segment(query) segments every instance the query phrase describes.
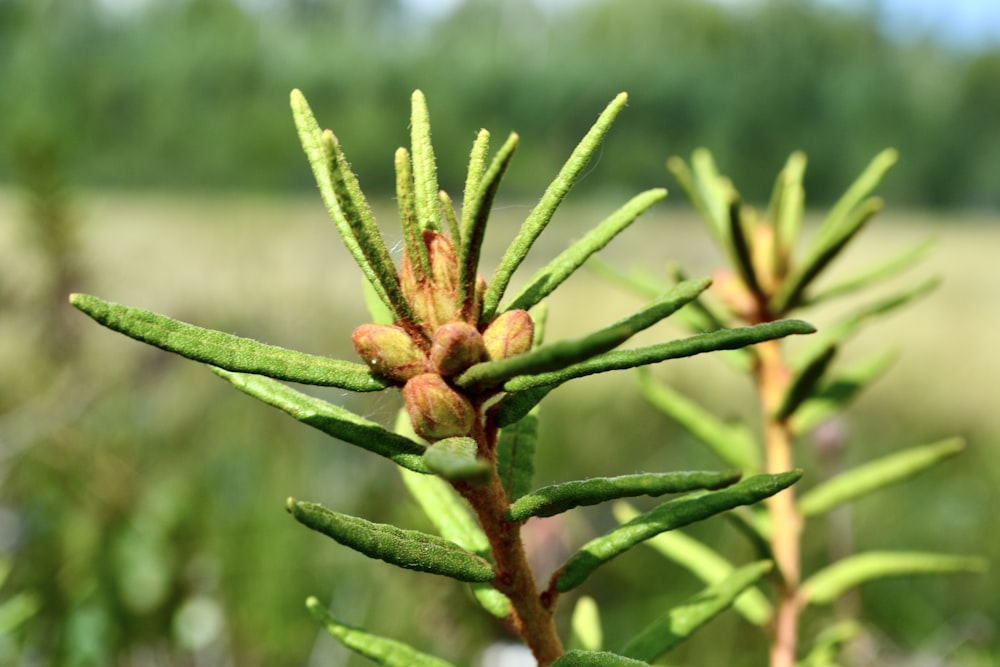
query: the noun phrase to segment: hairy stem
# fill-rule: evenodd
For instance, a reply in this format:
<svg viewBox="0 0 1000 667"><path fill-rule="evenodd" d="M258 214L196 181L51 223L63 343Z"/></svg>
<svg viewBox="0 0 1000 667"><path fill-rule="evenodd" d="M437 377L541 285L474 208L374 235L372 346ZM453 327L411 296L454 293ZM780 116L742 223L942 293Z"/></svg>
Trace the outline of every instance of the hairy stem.
<svg viewBox="0 0 1000 667"><path fill-rule="evenodd" d="M512 619L516 630L532 652L540 667L550 664L563 654L563 648L556 632L552 611L542 601L528 563L520 531L521 524L507 520L505 516L509 503L497 471L495 459L497 429L492 426L485 426L481 417L471 435L478 442L480 455L491 462L489 480L484 484L474 486L467 483L458 483L454 486L472 506L489 541L497 572L493 586L510 599L512 607Z"/></svg>
<svg viewBox="0 0 1000 667"><path fill-rule="evenodd" d="M793 488L789 488L765 500L771 519L771 545L779 577L776 614L774 620L770 662L770 667L794 667L796 658L798 623L801 606L799 589L801 580L800 561L800 537L803 519L796 508ZM774 416L781 405L790 382L791 374L782 357L779 341L768 341L757 346L759 355L755 373L762 409L765 416L765 470L770 473L784 472L794 468L792 433L787 419Z"/></svg>

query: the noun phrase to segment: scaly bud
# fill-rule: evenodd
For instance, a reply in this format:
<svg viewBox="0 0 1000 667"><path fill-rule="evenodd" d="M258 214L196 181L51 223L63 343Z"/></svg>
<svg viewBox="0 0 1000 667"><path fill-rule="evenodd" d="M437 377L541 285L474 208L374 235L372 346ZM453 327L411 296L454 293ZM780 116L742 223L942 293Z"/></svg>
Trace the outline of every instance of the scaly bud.
<svg viewBox="0 0 1000 667"><path fill-rule="evenodd" d="M415 432L428 441L436 441L444 438L468 435L472 428L475 417L475 409L465 397L450 387L441 376L435 373L425 373L416 376L407 381L403 389L404 403Z"/></svg>
<svg viewBox="0 0 1000 667"><path fill-rule="evenodd" d="M417 260L405 253L400 271L400 283L404 296L411 305L429 338L438 327L456 318L459 271L453 245L448 237L437 232L426 230L422 233L422 241L426 248L430 264L430 276L419 275L414 266Z"/></svg>
<svg viewBox="0 0 1000 667"><path fill-rule="evenodd" d="M534 324L528 312L524 310L508 310L500 315L492 322L488 326L483 333L483 338L489 360L497 360L506 358L529 351L533 343L534 329Z"/></svg>
<svg viewBox="0 0 1000 667"><path fill-rule="evenodd" d="M451 376L459 374L473 365L482 361L486 358L486 350L482 336L474 326L465 322L457 321L444 324L435 331L431 344L430 361L439 373L444 376Z"/></svg>
<svg viewBox="0 0 1000 667"><path fill-rule="evenodd" d="M416 375L426 372L426 357L403 329L397 326L369 324L363 324L355 329L352 335L352 341L355 349L363 361L370 366L375 373L399 382L404 382Z"/></svg>

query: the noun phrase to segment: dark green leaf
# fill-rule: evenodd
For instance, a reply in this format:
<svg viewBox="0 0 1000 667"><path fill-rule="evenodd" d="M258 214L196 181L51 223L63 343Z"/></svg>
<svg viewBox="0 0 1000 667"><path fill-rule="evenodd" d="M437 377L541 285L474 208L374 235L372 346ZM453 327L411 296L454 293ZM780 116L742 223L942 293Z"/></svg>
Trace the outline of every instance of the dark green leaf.
<svg viewBox="0 0 1000 667"><path fill-rule="evenodd" d="M468 437L453 437L440 440L428 446L423 454L423 460L428 469L445 479L452 481L467 481L473 483L481 483L488 478L490 470L489 464L478 457L478 448L475 440Z"/></svg>
<svg viewBox="0 0 1000 667"><path fill-rule="evenodd" d="M535 516L541 517L554 516L575 507L593 505L615 499L645 495L656 497L665 494L726 487L738 481L741 475L740 471L713 472L709 471L634 474L615 477L601 477L563 483L538 489L514 502L506 514L509 521L521 522Z"/></svg>
<svg viewBox="0 0 1000 667"><path fill-rule="evenodd" d="M598 148L618 113L626 105L627 95L622 92L607 106L598 119L574 150L556 177L546 190L539 202L528 216L518 233L505 252L484 296L483 321L492 320L512 276L527 254L534 242L550 221L556 209L576 182Z"/></svg>
<svg viewBox="0 0 1000 667"><path fill-rule="evenodd" d="M805 600L813 604L830 604L846 591L868 581L892 577L962 573L980 573L986 570L987 562L981 558L932 553L906 552L868 552L847 557L821 570L804 582L801 589Z"/></svg>
<svg viewBox="0 0 1000 667"><path fill-rule="evenodd" d="M538 436L538 411L536 407L518 421L500 429L497 447L497 471L509 502L515 501L530 491L534 472L534 458Z"/></svg>
<svg viewBox="0 0 1000 667"><path fill-rule="evenodd" d="M609 652L601 652L577 650L572 650L564 654L550 665L553 667L639 667L648 665L649 663L639 661Z"/></svg>
<svg viewBox="0 0 1000 667"><path fill-rule="evenodd" d="M212 366L211 370L241 391L285 412L298 420L334 437L382 456L405 468L423 473L430 472L422 460L424 446L418 442L387 430L380 426L333 404L297 391L275 380L261 376L233 373Z"/></svg>
<svg viewBox="0 0 1000 667"><path fill-rule="evenodd" d="M70 298L70 303L103 325L130 337L184 357L232 371L263 375L277 379L322 386L332 386L354 391L378 391L389 386L388 382L373 375L367 366L299 352L188 324L148 311L105 301L89 295L73 294Z"/></svg>
<svg viewBox="0 0 1000 667"><path fill-rule="evenodd" d="M442 575L466 582L488 582L493 580L495 574L490 563L449 540L419 531L401 529L391 525L376 523L330 510L318 504L299 501L289 498L287 502L287 509L300 523L374 559L378 559L402 568Z"/></svg>
<svg viewBox="0 0 1000 667"><path fill-rule="evenodd" d="M372 660L385 667L453 667L450 663L420 652L406 644L395 640L372 634L362 629L343 624L337 621L326 611L315 597L309 597L306 602L307 607L314 617L325 626L328 632L345 646L355 652Z"/></svg>
<svg viewBox="0 0 1000 667"><path fill-rule="evenodd" d="M934 245L933 239L922 243L856 276L836 284L809 298L806 305L814 305L827 300L844 295L850 294L896 274L911 266L924 256Z"/></svg>
<svg viewBox="0 0 1000 667"><path fill-rule="evenodd" d="M496 416L496 422L499 427L505 428L517 423L526 417L535 407L555 386L543 386L509 394L502 399L494 408Z"/></svg>
<svg viewBox="0 0 1000 667"><path fill-rule="evenodd" d="M893 351L889 351L843 372L807 399L791 418L792 428L796 434L806 434L822 421L847 405L857 394L885 372L898 355Z"/></svg>
<svg viewBox="0 0 1000 667"><path fill-rule="evenodd" d="M796 371L793 381L789 387L781 404L774 415L775 420L783 421L792 415L804 401L810 397L834 358L838 350L837 345L832 344L825 348L821 349L820 353L810 358L804 367Z"/></svg>
<svg viewBox="0 0 1000 667"><path fill-rule="evenodd" d="M651 623L631 639L619 652L625 656L651 662L681 642L710 620L730 607L738 596L773 568L772 561L758 561L739 568L726 579L703 590L678 607L674 607Z"/></svg>
<svg viewBox="0 0 1000 667"><path fill-rule="evenodd" d="M693 299L710 286L711 280L705 279L683 283L670 290L653 303L605 328L578 340L552 343L526 353L499 360L476 364L457 378L456 383L459 387L466 388L496 386L515 376L542 373L563 368L588 359L619 346L633 336L668 317Z"/></svg>
<svg viewBox="0 0 1000 667"><path fill-rule="evenodd" d="M837 506L911 477L964 450L965 444L962 438L953 438L942 441L898 452L843 472L802 495L798 503L799 512L806 517L816 516L829 511Z"/></svg>
<svg viewBox="0 0 1000 667"><path fill-rule="evenodd" d="M552 388L572 379L598 373L627 369L674 359L688 357L707 352L740 348L750 345L791 335L815 333L815 329L807 323L799 320L781 320L753 326L720 330L643 348L608 352L558 371L518 376L503 384L504 391L519 392L540 387Z"/></svg>
<svg viewBox="0 0 1000 667"><path fill-rule="evenodd" d="M583 583L589 575L601 565L638 544L658 534L693 523L742 505L753 504L786 488L799 479L802 471L792 471L775 475L759 475L748 478L725 489L676 499L663 504L602 536L588 542L561 567L553 576L555 591L566 592Z"/></svg>

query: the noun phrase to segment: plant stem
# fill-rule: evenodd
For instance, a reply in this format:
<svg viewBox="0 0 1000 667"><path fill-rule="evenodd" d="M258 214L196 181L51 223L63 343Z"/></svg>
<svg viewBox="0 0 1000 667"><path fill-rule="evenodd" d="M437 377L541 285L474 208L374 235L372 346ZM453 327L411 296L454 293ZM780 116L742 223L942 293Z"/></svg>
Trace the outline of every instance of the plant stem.
<svg viewBox="0 0 1000 667"><path fill-rule="evenodd" d="M532 652L539 666L546 667L563 654L562 644L556 633L552 610L543 603L526 557L520 530L521 524L507 520L505 516L509 503L496 468L495 453L497 430L494 426L484 426L481 416L470 435L478 442L480 455L491 462L489 480L484 484L474 486L468 483L455 483L456 489L472 506L489 541L497 573L493 586L510 599L512 606L512 618L515 629Z"/></svg>
<svg viewBox="0 0 1000 667"><path fill-rule="evenodd" d="M772 528L771 545L779 577L776 614L774 621L770 663L771 667L794 667L797 645L798 620L801 608L799 591L800 579L800 539L802 519L796 508L793 488L789 488L765 500L770 515ZM756 346L759 355L755 373L764 417L766 472L771 473L785 472L794 468L793 443L791 431L787 418L779 419L773 416L781 405L790 382L791 374L782 357L779 341L769 341Z"/></svg>

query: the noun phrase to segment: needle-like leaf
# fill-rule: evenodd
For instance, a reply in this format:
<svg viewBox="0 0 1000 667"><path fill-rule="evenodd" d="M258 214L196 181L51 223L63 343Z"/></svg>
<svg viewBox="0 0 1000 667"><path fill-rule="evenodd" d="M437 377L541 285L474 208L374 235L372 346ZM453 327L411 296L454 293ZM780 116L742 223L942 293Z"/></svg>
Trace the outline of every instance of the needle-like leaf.
<svg viewBox="0 0 1000 667"><path fill-rule="evenodd" d="M801 471L792 471L775 475L766 474L753 476L724 489L675 499L665 503L602 536L589 541L553 575L551 585L558 593L571 590L585 581L593 571L613 558L655 535L699 521L742 505L752 504L771 496L789 486L801 477Z"/></svg>
<svg viewBox="0 0 1000 667"><path fill-rule="evenodd" d="M550 294L581 266L596 252L603 248L619 233L625 229L640 215L656 203L666 197L667 193L666 189L653 189L637 195L534 275L522 289L503 310L514 309L529 309ZM662 289L655 294L661 294Z"/></svg>
<svg viewBox="0 0 1000 667"><path fill-rule="evenodd" d="M452 664L438 658L422 653L402 642L373 634L361 629L338 622L326 611L315 597L309 597L306 602L307 607L312 615L323 625L329 633L349 649L385 667L454 667Z"/></svg>
<svg viewBox="0 0 1000 667"><path fill-rule="evenodd" d="M359 392L378 391L390 386L388 382L373 375L367 366L291 350L178 321L149 311L110 302L86 294L72 294L69 299L71 304L104 326L135 339L195 361L206 363L231 371L264 375L276 379L322 386L331 386Z"/></svg>
<svg viewBox="0 0 1000 667"><path fill-rule="evenodd" d="M297 391L280 382L264 376L235 373L215 367L210 367L214 372L239 390L285 412L297 420L334 437L389 459L401 467L422 473L431 472L422 460L425 447L414 440L392 432L341 407Z"/></svg>
<svg viewBox="0 0 1000 667"><path fill-rule="evenodd" d="M440 211L438 201L438 186L435 157L431 140L431 130L426 100L421 90L415 90L411 97L411 144L415 202L418 223L421 230L440 231Z"/></svg>
<svg viewBox="0 0 1000 667"><path fill-rule="evenodd" d="M492 565L481 557L444 538L418 531L401 529L392 525L375 523L328 509L318 504L299 501L289 498L286 505L289 512L301 523L314 530L330 537L339 543L360 552L371 558L381 560L402 568L441 575L466 582L491 582L495 576Z"/></svg>
<svg viewBox="0 0 1000 667"><path fill-rule="evenodd" d="M550 221L556 209L579 178L583 170L597 150L615 118L627 101L627 95L621 92L603 111L595 124L576 147L556 177L546 190L539 202L528 216L518 233L505 252L484 296L483 321L490 321L495 315L499 304L514 272L526 256L534 242Z"/></svg>
<svg viewBox="0 0 1000 667"><path fill-rule="evenodd" d="M547 486L525 495L512 504L507 513L508 520L518 522L524 521L531 517L547 517L559 514L576 507L593 505L616 499L645 495L655 497L667 494L709 489L714 490L728 486L738 481L741 476L740 471L687 471L666 473L642 473L613 477L599 477Z"/></svg>

